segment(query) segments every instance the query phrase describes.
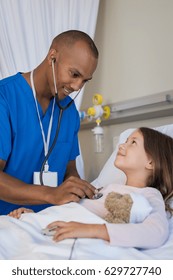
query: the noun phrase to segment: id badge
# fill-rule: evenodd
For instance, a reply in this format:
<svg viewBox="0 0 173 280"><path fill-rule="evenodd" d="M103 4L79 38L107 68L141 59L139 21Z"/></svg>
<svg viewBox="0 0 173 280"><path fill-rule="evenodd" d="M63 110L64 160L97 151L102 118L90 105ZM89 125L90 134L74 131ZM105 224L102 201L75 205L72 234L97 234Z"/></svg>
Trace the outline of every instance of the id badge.
<svg viewBox="0 0 173 280"><path fill-rule="evenodd" d="M58 186L58 173L56 172L52 172L48 171L46 172L44 171L42 175L43 181L43 183L45 186L56 187ZM33 183L39 185L41 185L40 178L40 172L34 172L33 177Z"/></svg>

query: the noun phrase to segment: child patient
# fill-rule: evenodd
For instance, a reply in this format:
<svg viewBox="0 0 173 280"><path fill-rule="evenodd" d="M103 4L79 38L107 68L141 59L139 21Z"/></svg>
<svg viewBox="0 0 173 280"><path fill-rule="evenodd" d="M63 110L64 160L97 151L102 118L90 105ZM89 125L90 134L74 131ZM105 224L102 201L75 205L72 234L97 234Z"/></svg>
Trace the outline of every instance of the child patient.
<svg viewBox="0 0 173 280"><path fill-rule="evenodd" d="M162 245L168 237L169 233L169 227L166 210L171 216L173 212L170 202L173 196L173 139L168 136L150 128L141 127L133 132L128 138L124 144L120 144L114 165L125 173L127 179L125 185L113 184L109 185L101 190L103 196L97 200L87 199L82 199L79 203L89 210L104 219L107 213L104 203L106 196L113 191L124 194L131 193L135 193L143 195L149 202L152 207L152 211L143 221L138 223L118 224L103 222L103 224L90 224L75 222L56 221L46 226L49 228L55 227L53 241L59 241L68 238L98 238L107 241L112 245L116 246L145 248L154 248ZM19 218L22 212L32 211L24 208L19 208L8 215Z"/></svg>

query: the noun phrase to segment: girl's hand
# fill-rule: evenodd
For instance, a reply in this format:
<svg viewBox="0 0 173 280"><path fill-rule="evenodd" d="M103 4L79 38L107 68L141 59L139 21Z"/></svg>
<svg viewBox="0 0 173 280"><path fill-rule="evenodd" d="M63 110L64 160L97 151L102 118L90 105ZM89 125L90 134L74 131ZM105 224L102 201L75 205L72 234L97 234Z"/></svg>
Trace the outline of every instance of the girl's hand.
<svg viewBox="0 0 173 280"><path fill-rule="evenodd" d="M106 227L104 224L87 224L76 222L69 222L57 221L48 225L47 228L51 229L49 228L55 227L54 231L55 231L53 238L54 241L60 241L69 238L96 238L103 239L109 241L109 238Z"/></svg>
<svg viewBox="0 0 173 280"><path fill-rule="evenodd" d="M20 208L19 208L10 212L8 215L8 216L19 219L23 213L28 213L35 212L33 210L22 207Z"/></svg>

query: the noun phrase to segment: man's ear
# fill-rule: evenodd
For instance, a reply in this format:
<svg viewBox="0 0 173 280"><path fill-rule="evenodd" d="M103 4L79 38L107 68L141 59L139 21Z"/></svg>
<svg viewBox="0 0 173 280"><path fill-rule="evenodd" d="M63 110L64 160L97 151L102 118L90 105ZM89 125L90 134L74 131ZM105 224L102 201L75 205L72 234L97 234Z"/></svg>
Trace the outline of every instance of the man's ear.
<svg viewBox="0 0 173 280"><path fill-rule="evenodd" d="M50 65L52 64L52 61L56 61L56 59L57 51L54 49L50 49L48 54L47 57L48 60Z"/></svg>

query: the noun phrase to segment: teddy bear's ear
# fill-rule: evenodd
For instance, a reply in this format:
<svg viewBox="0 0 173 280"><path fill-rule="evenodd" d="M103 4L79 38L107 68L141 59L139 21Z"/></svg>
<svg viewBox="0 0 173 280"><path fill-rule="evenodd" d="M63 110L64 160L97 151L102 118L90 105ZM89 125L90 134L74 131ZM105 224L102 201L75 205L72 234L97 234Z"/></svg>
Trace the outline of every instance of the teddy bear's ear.
<svg viewBox="0 0 173 280"><path fill-rule="evenodd" d="M133 202L132 198L130 194L124 194L123 198L123 202L124 201L129 204L126 205L132 205L133 203Z"/></svg>
<svg viewBox="0 0 173 280"><path fill-rule="evenodd" d="M112 197L117 199L121 199L123 195L121 193L113 192L112 193Z"/></svg>
<svg viewBox="0 0 173 280"><path fill-rule="evenodd" d="M106 197L106 200L113 201L116 199L120 199L122 196L122 194L115 192L111 191L113 192L108 193Z"/></svg>

